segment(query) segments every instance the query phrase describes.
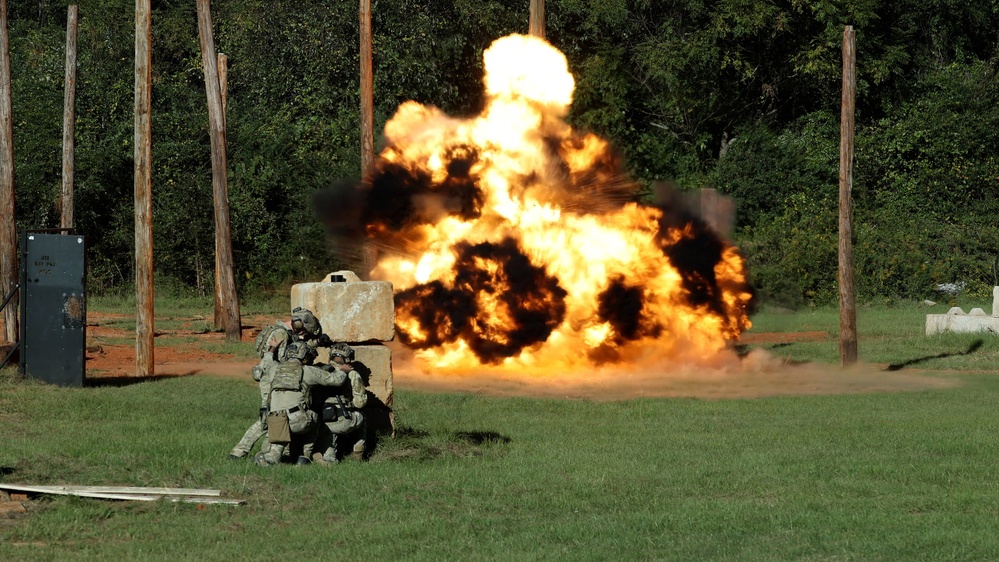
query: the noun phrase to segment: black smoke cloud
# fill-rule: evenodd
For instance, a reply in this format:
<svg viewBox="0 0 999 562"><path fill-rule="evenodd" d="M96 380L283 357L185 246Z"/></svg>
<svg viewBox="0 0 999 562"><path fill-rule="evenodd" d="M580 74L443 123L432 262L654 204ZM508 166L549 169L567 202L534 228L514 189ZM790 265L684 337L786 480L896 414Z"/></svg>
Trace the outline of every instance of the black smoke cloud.
<svg viewBox="0 0 999 562"><path fill-rule="evenodd" d="M421 169L414 169L385 160L379 160L370 186L363 186L358 182L344 181L317 193L313 200L317 215L334 241L341 243L357 243L362 238L385 250L406 252L420 243L411 228L423 224L435 224L447 216L456 216L464 220L471 220L480 217L483 195L478 185L478 178L471 174L471 167L479 157L474 147L454 146L447 151L444 158L447 173L442 182L435 183L430 173Z"/></svg>
<svg viewBox="0 0 999 562"><path fill-rule="evenodd" d="M728 245L715 230L694 211L680 193L665 185L658 185L656 193L656 206L662 210L658 231L657 241L673 267L681 274L687 302L694 307L705 306L720 317L732 321L723 301L724 292L719 285L715 269ZM688 228L692 233L673 243L669 233L682 228ZM740 287L726 287L753 294L752 287L748 283Z"/></svg>
<svg viewBox="0 0 999 562"><path fill-rule="evenodd" d="M397 323L404 326L414 319L419 325L419 334L399 330L400 339L404 344L421 349L433 347L462 338L483 364L495 364L508 357L516 356L527 347L544 342L563 321L566 313L565 298L567 294L554 277L548 275L543 268L533 265L514 239L507 238L499 243L458 244L455 249L457 258L453 286L448 287L439 281L418 285L396 294ZM482 295L488 296L487 302L494 302L495 310L481 310Z"/></svg>

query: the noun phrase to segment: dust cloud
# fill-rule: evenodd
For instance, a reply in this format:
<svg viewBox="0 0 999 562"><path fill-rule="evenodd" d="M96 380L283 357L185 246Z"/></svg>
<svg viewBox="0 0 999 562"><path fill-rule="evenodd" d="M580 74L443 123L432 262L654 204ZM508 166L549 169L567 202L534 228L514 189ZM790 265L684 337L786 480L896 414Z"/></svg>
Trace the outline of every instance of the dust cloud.
<svg viewBox="0 0 999 562"><path fill-rule="evenodd" d="M409 349L392 342L394 388L435 392L465 392L495 396L511 396L615 401L646 397L684 397L704 399L734 399L776 396L894 392L953 387L960 383L955 380L912 373L886 371L876 365L858 365L850 368L814 363L794 364L758 348L741 357L733 351L721 355L710 365L678 365L666 364L593 367L592 371L541 376L529 373L512 373L505 369L484 367L473 372L449 372L425 368Z"/></svg>

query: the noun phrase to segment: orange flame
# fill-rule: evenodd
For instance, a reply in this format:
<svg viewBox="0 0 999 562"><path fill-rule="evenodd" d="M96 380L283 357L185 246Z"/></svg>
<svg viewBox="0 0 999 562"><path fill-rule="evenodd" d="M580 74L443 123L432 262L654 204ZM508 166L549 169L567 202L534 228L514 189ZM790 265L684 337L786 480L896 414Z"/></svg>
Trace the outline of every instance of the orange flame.
<svg viewBox="0 0 999 562"><path fill-rule="evenodd" d="M460 120L412 101L402 104L385 128L386 147L378 160L370 195L373 210L367 215L367 234L384 249L372 276L392 281L397 290L397 331L402 342L418 350L418 355L435 368L471 369L486 365L543 373L586 365L650 360L697 361L718 354L750 324L746 311L750 298L742 256L693 217L639 202L636 183L625 176L609 144L595 135L578 133L562 120L571 105L574 83L564 56L542 39L515 34L498 40L484 52L487 105L479 116Z"/></svg>

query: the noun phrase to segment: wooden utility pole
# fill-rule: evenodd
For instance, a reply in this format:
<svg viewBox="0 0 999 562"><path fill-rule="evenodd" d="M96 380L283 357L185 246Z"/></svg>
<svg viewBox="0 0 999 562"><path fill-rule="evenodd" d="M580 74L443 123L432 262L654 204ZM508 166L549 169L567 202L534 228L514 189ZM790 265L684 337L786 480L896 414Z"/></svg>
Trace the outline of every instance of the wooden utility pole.
<svg viewBox="0 0 999 562"><path fill-rule="evenodd" d="M852 26L846 26L844 31L842 56L843 62L843 76L839 189L839 268L840 340L841 362L845 366L857 363L857 338L854 281L854 266L852 252L852 203L851 199L853 176L855 95L856 89L856 73L855 33Z"/></svg>
<svg viewBox="0 0 999 562"><path fill-rule="evenodd" d="M529 34L544 39L545 37L545 4L544 0L530 0L530 7Z"/></svg>
<svg viewBox="0 0 999 562"><path fill-rule="evenodd" d="M228 199L226 135L217 57L214 43L210 7L210 0L197 0L197 9L200 43L203 60L211 142L212 178L214 201L215 235L217 274L215 282L221 298L226 338L232 341L241 341L241 323L238 299L235 288L231 244L231 231Z"/></svg>
<svg viewBox="0 0 999 562"><path fill-rule="evenodd" d="M369 185L374 171L375 156L374 152L373 87L372 40L371 13L371 0L360 0L359 8L360 24L360 49L361 139L361 172L362 184ZM365 243L362 249L361 277L366 280L377 263L377 248L370 243Z"/></svg>
<svg viewBox="0 0 999 562"><path fill-rule="evenodd" d="M64 91L64 110L63 133L61 213L61 228L68 229L73 228L74 218L74 188L75 140L74 135L75 113L77 50L78 14L78 5L68 5L66 45L66 61Z"/></svg>
<svg viewBox="0 0 999 562"><path fill-rule="evenodd" d="M225 318L221 285L217 280L221 278L220 271L220 261L219 257L222 253L220 250L218 236L215 237L215 247L214 306L213 326L217 330L225 328ZM228 58L224 53L219 53L217 57L219 80L222 104L222 121L223 129L227 131L227 121L226 117L227 99L227 74Z"/></svg>
<svg viewBox="0 0 999 562"><path fill-rule="evenodd" d="M360 0L360 79L361 101L361 122L362 180L367 183L374 168L373 113L373 76L372 53L371 0Z"/></svg>
<svg viewBox="0 0 999 562"><path fill-rule="evenodd" d="M151 0L136 0L135 61L134 158L135 254L136 322L136 377L142 377L154 375L154 312L151 161Z"/></svg>
<svg viewBox="0 0 999 562"><path fill-rule="evenodd" d="M0 298L6 298L14 289L18 282L17 237L15 215L15 197L12 120L11 81L7 11L7 0L0 0ZM3 319L4 329L2 334L7 342L18 342L18 300L12 298L4 310Z"/></svg>

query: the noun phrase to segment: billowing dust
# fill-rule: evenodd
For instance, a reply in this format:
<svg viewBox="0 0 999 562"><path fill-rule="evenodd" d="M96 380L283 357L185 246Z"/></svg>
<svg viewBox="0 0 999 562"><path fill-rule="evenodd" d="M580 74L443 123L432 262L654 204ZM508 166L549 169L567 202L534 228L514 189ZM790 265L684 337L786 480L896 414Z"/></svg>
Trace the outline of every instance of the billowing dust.
<svg viewBox="0 0 999 562"><path fill-rule="evenodd" d="M789 333L745 333L743 344L762 346L740 356L734 351L723 353L713 365L676 367L668 365L621 368L594 368L588 373L572 373L567 377L557 374L541 377L531 373L512 373L498 369L481 368L473 372L462 373L437 371L420 365L411 352L398 342L391 342L394 387L398 389L438 392L468 392L487 395L602 400L623 400L641 397L688 397L710 399L727 399L785 395L807 395L907 391L955 386L955 380L902 371L885 371L883 365L859 365L849 369L813 363L794 364L762 347L798 341L821 341L831 337L825 332L793 332ZM249 374L255 360L206 351L201 344L223 341L223 334L196 329L206 321L199 317L180 323L178 330L156 330L155 375L164 377L197 375L242 378L249 384L254 384ZM96 382L102 379L127 377L135 373L135 345L120 342L134 335L107 323L120 315L88 313L87 380ZM243 318L245 346L250 346L257 331L275 320L269 317ZM181 344L179 338L195 341Z"/></svg>
<svg viewBox="0 0 999 562"><path fill-rule="evenodd" d="M755 349L740 358L734 351L721 354L715 366L661 366L595 368L583 378L577 375L572 377L532 377L530 373L514 374L498 369L491 372L486 368L473 373L443 373L421 368L409 352L400 346L393 345L393 371L396 388L415 389L434 392L470 392L489 395L602 400L612 401L646 397L686 397L708 399L729 399L787 395L812 395L909 391L957 386L956 380L910 373L883 370L885 366L861 365L849 368L811 363L794 364L763 349Z"/></svg>

